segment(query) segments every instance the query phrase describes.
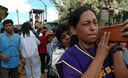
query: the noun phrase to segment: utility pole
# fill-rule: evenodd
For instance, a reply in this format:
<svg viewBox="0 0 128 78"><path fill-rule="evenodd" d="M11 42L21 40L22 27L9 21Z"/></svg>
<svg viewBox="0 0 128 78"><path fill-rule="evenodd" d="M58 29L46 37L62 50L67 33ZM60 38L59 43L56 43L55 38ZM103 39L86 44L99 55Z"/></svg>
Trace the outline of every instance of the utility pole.
<svg viewBox="0 0 128 78"><path fill-rule="evenodd" d="M31 1L31 5L32 17L32 26L34 29L35 31L35 27L33 19L33 13L32 4L32 0Z"/></svg>
<svg viewBox="0 0 128 78"><path fill-rule="evenodd" d="M47 24L47 7L45 3L44 4L43 0L40 0L43 4L45 6L45 10L46 22L46 26Z"/></svg>
<svg viewBox="0 0 128 78"><path fill-rule="evenodd" d="M19 17L18 13L19 13L18 9L16 9L17 17L18 25L19 27Z"/></svg>

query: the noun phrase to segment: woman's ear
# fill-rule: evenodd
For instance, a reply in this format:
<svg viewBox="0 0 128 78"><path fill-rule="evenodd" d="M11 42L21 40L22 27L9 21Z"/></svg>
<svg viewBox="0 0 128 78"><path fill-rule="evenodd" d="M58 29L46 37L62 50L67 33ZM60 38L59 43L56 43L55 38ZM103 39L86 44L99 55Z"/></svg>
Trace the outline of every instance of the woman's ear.
<svg viewBox="0 0 128 78"><path fill-rule="evenodd" d="M70 27L71 33L74 35L76 35L76 31L75 27L71 26Z"/></svg>

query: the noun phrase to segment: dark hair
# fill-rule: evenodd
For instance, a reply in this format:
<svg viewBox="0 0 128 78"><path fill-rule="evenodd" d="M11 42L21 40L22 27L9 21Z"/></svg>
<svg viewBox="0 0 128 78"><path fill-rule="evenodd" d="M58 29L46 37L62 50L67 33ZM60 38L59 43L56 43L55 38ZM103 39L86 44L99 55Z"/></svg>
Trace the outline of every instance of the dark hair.
<svg viewBox="0 0 128 78"><path fill-rule="evenodd" d="M33 29L30 23L31 22L27 22L23 23L23 24L21 28L21 32L22 31L24 38L26 33L27 36L30 36L30 34L29 30L32 30L33 32Z"/></svg>
<svg viewBox="0 0 128 78"><path fill-rule="evenodd" d="M13 21L10 19L5 20L3 22L4 27L5 25L6 24L11 23L13 26Z"/></svg>
<svg viewBox="0 0 128 78"><path fill-rule="evenodd" d="M49 29L45 26L42 28L40 29L43 30L47 30ZM43 34L44 36L46 32L46 31L44 31Z"/></svg>
<svg viewBox="0 0 128 78"><path fill-rule="evenodd" d="M80 15L81 16L83 12L91 10L89 11L92 11L95 15L98 20L96 13L92 8L86 6L82 6L80 7L76 9L75 8L75 12L74 10L70 15L68 20L69 26L77 27L76 26L77 24L80 19Z"/></svg>
<svg viewBox="0 0 128 78"><path fill-rule="evenodd" d="M43 29L49 29L45 26L43 27L41 28Z"/></svg>
<svg viewBox="0 0 128 78"><path fill-rule="evenodd" d="M75 45L76 44L78 44L79 40L78 41L77 35L73 35L71 36L70 47L71 47Z"/></svg>
<svg viewBox="0 0 128 78"><path fill-rule="evenodd" d="M14 28L14 32L18 34L20 34L21 30L17 28Z"/></svg>
<svg viewBox="0 0 128 78"><path fill-rule="evenodd" d="M41 29L41 28L37 29L37 33L39 36Z"/></svg>
<svg viewBox="0 0 128 78"><path fill-rule="evenodd" d="M63 23L59 24L59 26L57 28L55 35L58 41L61 42L61 34L66 31L70 31L69 26L70 25L66 22L67 23Z"/></svg>
<svg viewBox="0 0 128 78"><path fill-rule="evenodd" d="M52 30L55 36L55 34L57 29L55 28L52 29Z"/></svg>

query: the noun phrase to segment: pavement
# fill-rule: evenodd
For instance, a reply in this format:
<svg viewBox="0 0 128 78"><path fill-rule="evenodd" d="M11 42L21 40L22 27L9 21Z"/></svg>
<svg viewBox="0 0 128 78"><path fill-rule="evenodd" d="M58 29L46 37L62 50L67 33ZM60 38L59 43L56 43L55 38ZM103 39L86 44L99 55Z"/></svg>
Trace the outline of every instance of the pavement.
<svg viewBox="0 0 128 78"><path fill-rule="evenodd" d="M19 78L26 78L25 70L21 62L20 61L19 70L18 68L19 74ZM46 72L41 74L41 78L47 78L47 73Z"/></svg>

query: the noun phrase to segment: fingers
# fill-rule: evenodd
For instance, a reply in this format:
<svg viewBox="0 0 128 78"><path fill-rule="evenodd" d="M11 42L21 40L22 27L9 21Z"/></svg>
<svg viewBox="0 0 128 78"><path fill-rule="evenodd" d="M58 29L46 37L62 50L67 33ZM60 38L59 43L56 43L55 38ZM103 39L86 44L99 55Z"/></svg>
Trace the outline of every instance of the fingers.
<svg viewBox="0 0 128 78"><path fill-rule="evenodd" d="M128 38L128 30L127 32L123 32L121 35L124 37Z"/></svg>
<svg viewBox="0 0 128 78"><path fill-rule="evenodd" d="M104 43L104 40L106 33L105 31L103 36L101 36L101 39L99 45L103 45L101 44Z"/></svg>
<svg viewBox="0 0 128 78"><path fill-rule="evenodd" d="M8 62L10 59L9 58L5 58L4 61Z"/></svg>
<svg viewBox="0 0 128 78"><path fill-rule="evenodd" d="M3 55L2 58L5 62L9 61L10 59L9 60L8 56Z"/></svg>
<svg viewBox="0 0 128 78"><path fill-rule="evenodd" d="M109 31L106 35L105 42L106 46L109 42L110 36L110 32Z"/></svg>
<svg viewBox="0 0 128 78"><path fill-rule="evenodd" d="M7 57L6 61L7 61L11 60Z"/></svg>
<svg viewBox="0 0 128 78"><path fill-rule="evenodd" d="M107 45L109 42L110 36L110 32L104 32L104 34L101 38L101 40L99 44L99 45L103 44Z"/></svg>
<svg viewBox="0 0 128 78"><path fill-rule="evenodd" d="M127 23L128 25L128 20L124 21L122 24L124 27Z"/></svg>
<svg viewBox="0 0 128 78"><path fill-rule="evenodd" d="M128 20L127 20L121 24L124 26L121 30L123 38L124 37L128 37Z"/></svg>
<svg viewBox="0 0 128 78"><path fill-rule="evenodd" d="M126 32L124 31L128 30L128 24L124 25L124 26L121 30L121 32Z"/></svg>
<svg viewBox="0 0 128 78"><path fill-rule="evenodd" d="M125 48L126 44L127 43L120 43L120 47Z"/></svg>

